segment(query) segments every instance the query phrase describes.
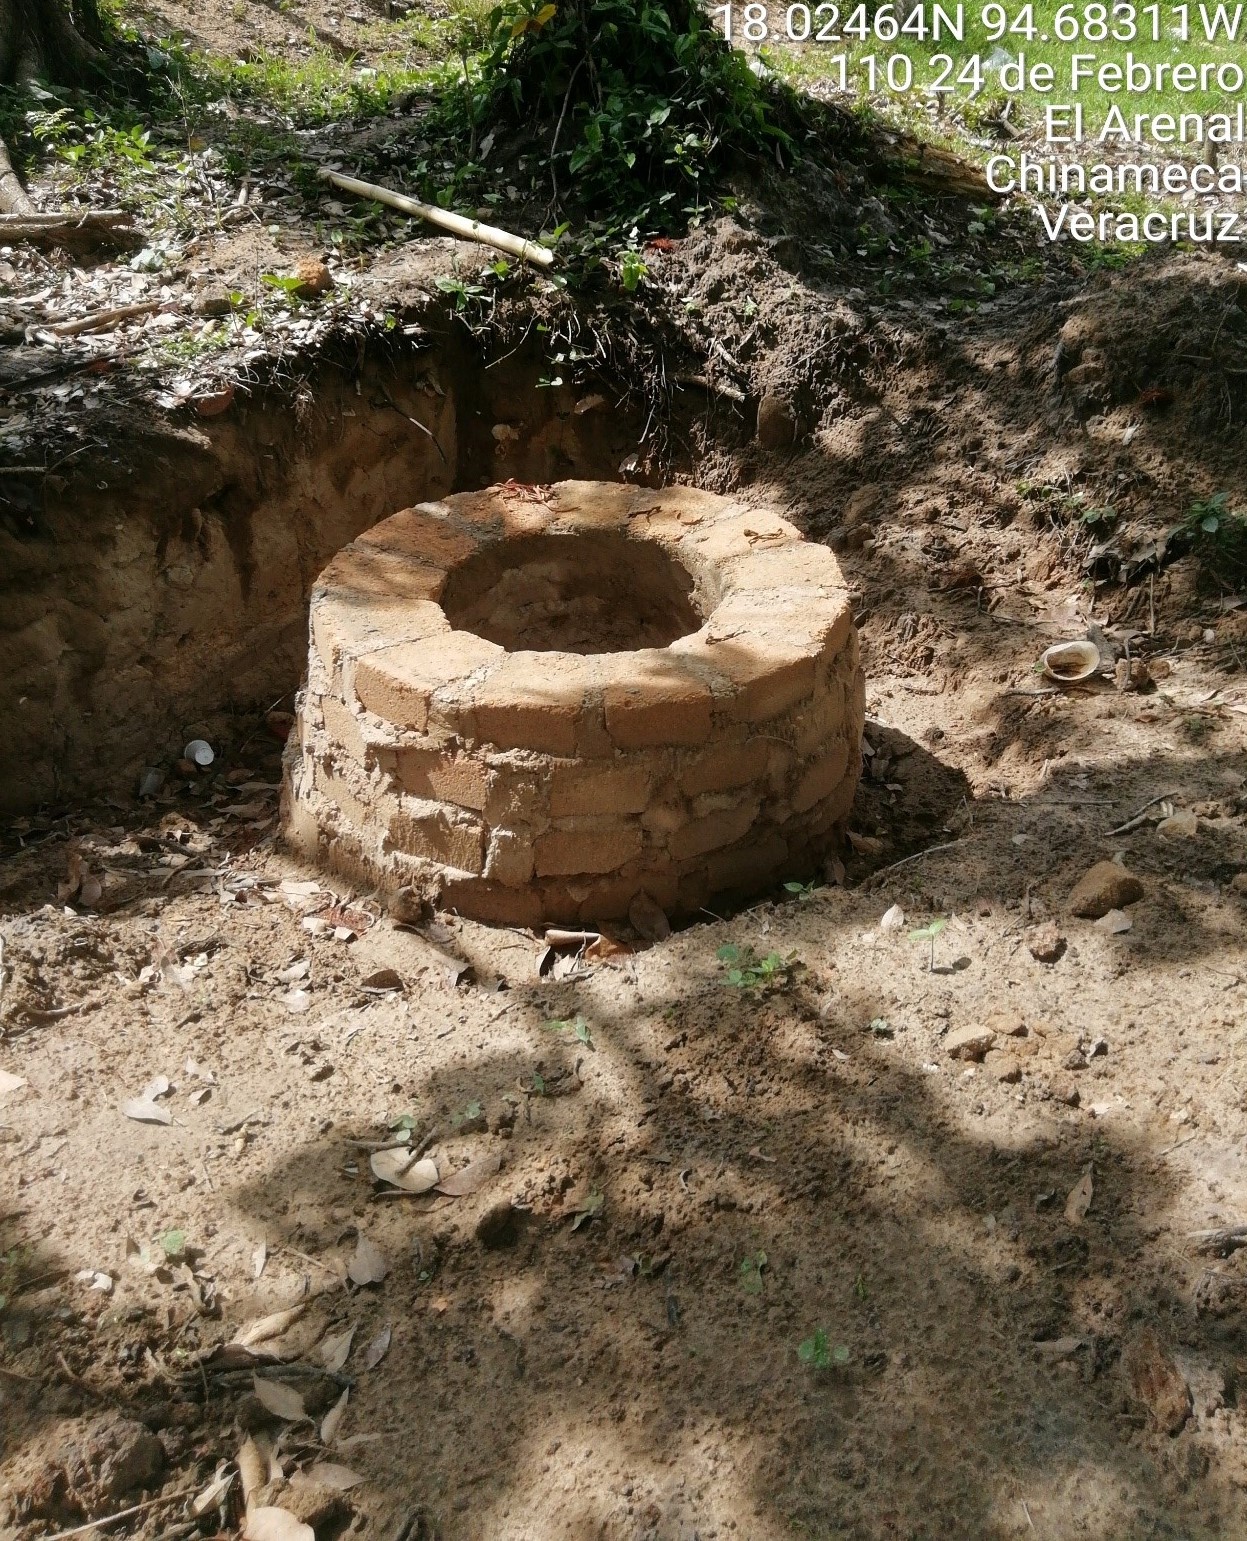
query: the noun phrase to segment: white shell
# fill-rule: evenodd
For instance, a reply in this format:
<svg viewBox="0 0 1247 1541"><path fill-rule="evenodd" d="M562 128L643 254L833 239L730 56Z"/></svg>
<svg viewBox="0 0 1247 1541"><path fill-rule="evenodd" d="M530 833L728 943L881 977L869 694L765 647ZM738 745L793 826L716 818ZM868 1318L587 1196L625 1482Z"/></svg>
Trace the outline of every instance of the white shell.
<svg viewBox="0 0 1247 1541"><path fill-rule="evenodd" d="M1042 657L1043 672L1050 678L1060 683L1077 683L1089 678L1097 672L1101 665L1099 649L1090 641L1073 641L1054 645L1046 650Z"/></svg>

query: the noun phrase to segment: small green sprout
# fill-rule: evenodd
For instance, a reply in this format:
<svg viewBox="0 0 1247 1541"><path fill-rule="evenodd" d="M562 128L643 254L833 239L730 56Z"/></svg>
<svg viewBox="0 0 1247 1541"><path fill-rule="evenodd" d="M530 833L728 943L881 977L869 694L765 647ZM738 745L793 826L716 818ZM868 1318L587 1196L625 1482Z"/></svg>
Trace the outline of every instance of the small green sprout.
<svg viewBox="0 0 1247 1541"><path fill-rule="evenodd" d="M926 927L910 930L909 935L910 940L917 941L928 941L930 945L929 972L934 972L935 964L935 942L940 933L945 929L947 922L945 918L935 918Z"/></svg>
<svg viewBox="0 0 1247 1541"><path fill-rule="evenodd" d="M763 1281L762 1274L767 1265L767 1255L761 1250L756 1256L747 1255L740 1263L738 1273L740 1287L748 1294L757 1295L763 1293Z"/></svg>
<svg viewBox="0 0 1247 1541"><path fill-rule="evenodd" d="M825 1370L846 1365L851 1357L850 1349L844 1344L832 1345L826 1329L818 1328L812 1336L800 1342L798 1349L799 1362L816 1370Z"/></svg>
<svg viewBox="0 0 1247 1541"><path fill-rule="evenodd" d="M785 956L773 951L760 959L752 947L742 947L728 943L718 947L716 957L726 968L726 982L728 986L743 991L786 986L790 981L790 976L798 961L795 951Z"/></svg>

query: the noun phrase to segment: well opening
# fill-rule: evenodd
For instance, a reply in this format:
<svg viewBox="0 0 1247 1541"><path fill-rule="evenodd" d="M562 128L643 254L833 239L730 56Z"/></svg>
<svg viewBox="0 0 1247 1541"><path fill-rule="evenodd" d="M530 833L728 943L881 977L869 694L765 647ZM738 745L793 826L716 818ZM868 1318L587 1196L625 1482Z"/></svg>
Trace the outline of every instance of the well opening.
<svg viewBox="0 0 1247 1541"><path fill-rule="evenodd" d="M552 651L588 655L664 647L698 630L705 619L696 606L693 579L684 568L656 543L631 539L620 532L587 532L516 537L480 550L449 574L441 605L453 628L471 632L510 651Z"/></svg>

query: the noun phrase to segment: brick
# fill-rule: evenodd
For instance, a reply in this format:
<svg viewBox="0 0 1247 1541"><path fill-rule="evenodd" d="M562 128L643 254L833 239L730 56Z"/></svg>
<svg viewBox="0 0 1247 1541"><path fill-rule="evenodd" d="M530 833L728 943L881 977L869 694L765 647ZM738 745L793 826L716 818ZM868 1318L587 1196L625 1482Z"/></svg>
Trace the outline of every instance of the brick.
<svg viewBox="0 0 1247 1541"><path fill-rule="evenodd" d="M584 888L577 888L574 898L574 917L578 923L591 925L597 922L627 918L630 906L639 893L646 892L665 910L674 909L678 901L678 883L673 873L642 872L615 877L609 876L598 880Z"/></svg>
<svg viewBox="0 0 1247 1541"><path fill-rule="evenodd" d="M554 829L539 837L535 845L535 870L538 877L605 873L618 870L640 853L643 842L642 830L637 822L604 824L586 822L575 827Z"/></svg>
<svg viewBox="0 0 1247 1541"><path fill-rule="evenodd" d="M462 754L452 756L434 749L399 748L395 755L397 777L403 790L419 798L452 803L481 813L486 808L493 779L487 767L480 761Z"/></svg>
<svg viewBox="0 0 1247 1541"><path fill-rule="evenodd" d="M357 539L347 551L363 556L373 552L387 552L417 564L444 569L460 564L479 548L479 541L470 533L452 523L447 514L455 500L449 498L445 503L418 505L399 512L382 521Z"/></svg>
<svg viewBox="0 0 1247 1541"><path fill-rule="evenodd" d="M480 820L441 804L405 799L389 821L389 842L393 847L409 855L440 863L470 873L481 873L484 867L485 830Z"/></svg>
<svg viewBox="0 0 1247 1541"><path fill-rule="evenodd" d="M454 631L419 642L402 644L372 652L356 660L353 670L354 694L365 708L398 727L423 731L428 725L431 698L436 691L505 656L501 648L471 633Z"/></svg>
<svg viewBox="0 0 1247 1541"><path fill-rule="evenodd" d="M844 717L842 689L837 682L827 685L818 685L808 705L796 715L792 723L794 747L800 759L806 759L815 754L840 727Z"/></svg>
<svg viewBox="0 0 1247 1541"><path fill-rule="evenodd" d="M633 673L606 686L603 695L607 728L615 744L622 749L702 744L711 735L713 699L709 687L691 672L675 664L662 650L645 650L640 653L613 656L627 658ZM614 664L618 676L621 666Z"/></svg>
<svg viewBox="0 0 1247 1541"><path fill-rule="evenodd" d="M544 764L526 765L498 761L483 813L488 824L505 827L536 822L544 823L548 817L548 771Z"/></svg>
<svg viewBox="0 0 1247 1541"><path fill-rule="evenodd" d="M772 833L764 837L730 849L716 852L709 857L707 864L707 877L712 894L741 890L759 891L773 884L783 872L788 855L788 844L779 834Z"/></svg>
<svg viewBox="0 0 1247 1541"><path fill-rule="evenodd" d="M542 918L542 903L539 895L533 888L513 888L474 877L450 877L442 883L437 900L437 907L486 924L530 927L538 925Z"/></svg>
<svg viewBox="0 0 1247 1541"><path fill-rule="evenodd" d="M652 779L651 771L644 765L593 766L572 765L555 768L550 783L550 814L554 818L588 814L617 815L639 813L647 807Z"/></svg>
<svg viewBox="0 0 1247 1541"><path fill-rule="evenodd" d="M505 749L527 749L570 757L575 751L577 722L584 708L586 693L594 679L592 660L562 654L521 652L506 654L499 666L470 691L470 704L477 738Z"/></svg>
<svg viewBox="0 0 1247 1541"><path fill-rule="evenodd" d="M636 499L636 490L627 484L569 480L555 484L549 490L551 511L556 521L569 521L575 530L617 529L626 526Z"/></svg>
<svg viewBox="0 0 1247 1541"><path fill-rule="evenodd" d="M367 767L369 759L369 746L365 738L363 725L359 716L334 695L326 694L319 700L324 733L334 746L340 749L349 758Z"/></svg>
<svg viewBox="0 0 1247 1541"><path fill-rule="evenodd" d="M733 517L724 518L721 505L698 531L685 541L691 557L721 567L725 564L747 558L757 550L760 542L766 542L763 550L775 549L782 553L805 549L805 543L796 527L774 514L762 510L742 512Z"/></svg>
<svg viewBox="0 0 1247 1541"><path fill-rule="evenodd" d="M835 826L847 820L854 801L859 779L855 768L848 772L838 786L806 815L806 826L812 835L824 835Z"/></svg>
<svg viewBox="0 0 1247 1541"><path fill-rule="evenodd" d="M836 558L828 548L812 542L798 541L790 544L750 550L749 554L728 561L726 567L728 587L731 593L761 589L823 588L845 590L847 586Z"/></svg>
<svg viewBox="0 0 1247 1541"><path fill-rule="evenodd" d="M528 836L505 830L495 830L490 836L485 871L486 877L509 887L520 887L529 883L534 875L535 856L533 842Z"/></svg>
<svg viewBox="0 0 1247 1541"><path fill-rule="evenodd" d="M339 553L324 571L313 590L310 603L312 637L317 651L331 674L339 665L342 653L416 639L432 631L448 629L448 623L435 602L444 583L444 568L425 565L385 549L373 549L356 542Z"/></svg>
<svg viewBox="0 0 1247 1541"><path fill-rule="evenodd" d="M795 812L804 813L835 791L845 774L848 763L848 750L843 738L838 738L828 744L823 754L804 771L791 800Z"/></svg>
<svg viewBox="0 0 1247 1541"><path fill-rule="evenodd" d="M680 775L680 787L689 797L703 793L728 790L755 782L767 771L769 748L767 740L753 739L744 742L715 745L693 760L687 761Z"/></svg>
<svg viewBox="0 0 1247 1541"><path fill-rule="evenodd" d="M652 804L641 816L641 824L651 835L666 836L688 824L689 817L686 807L681 803L663 801Z"/></svg>
<svg viewBox="0 0 1247 1541"><path fill-rule="evenodd" d="M672 644L672 651L686 655L693 663L720 676L728 688L723 708L728 719L743 723L763 722L793 708L813 693L818 655L817 645L813 640L741 626L741 634L714 640L714 625L709 638L700 633Z"/></svg>
<svg viewBox="0 0 1247 1541"><path fill-rule="evenodd" d="M669 850L676 861L682 862L742 839L752 826L759 810L757 798L750 798L734 809L720 810L693 821L672 835L669 842Z"/></svg>

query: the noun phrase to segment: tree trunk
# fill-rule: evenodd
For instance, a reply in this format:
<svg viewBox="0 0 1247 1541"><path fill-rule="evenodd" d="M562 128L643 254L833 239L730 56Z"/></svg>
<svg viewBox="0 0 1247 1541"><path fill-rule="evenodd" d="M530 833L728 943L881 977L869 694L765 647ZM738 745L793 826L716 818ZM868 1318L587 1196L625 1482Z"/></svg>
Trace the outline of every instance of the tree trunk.
<svg viewBox="0 0 1247 1541"><path fill-rule="evenodd" d="M41 78L67 85L78 83L99 59L97 50L82 36L65 0L0 0L0 85ZM5 146L0 141L0 213L32 213L33 208L14 172ZM87 0L80 8L88 25L95 20L93 1Z"/></svg>

